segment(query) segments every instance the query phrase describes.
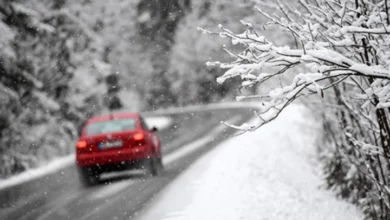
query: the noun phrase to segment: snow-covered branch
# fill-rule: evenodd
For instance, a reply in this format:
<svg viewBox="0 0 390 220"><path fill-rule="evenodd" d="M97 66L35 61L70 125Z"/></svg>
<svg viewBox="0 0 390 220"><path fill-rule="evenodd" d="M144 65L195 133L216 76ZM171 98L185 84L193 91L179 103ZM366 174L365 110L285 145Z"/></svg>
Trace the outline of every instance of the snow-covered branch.
<svg viewBox="0 0 390 220"><path fill-rule="evenodd" d="M297 36L301 43L300 47L278 46L254 30L252 23L241 21L247 29L242 33L236 34L220 25L221 32L204 31L209 34L217 34L222 37L229 37L233 45L240 44L246 47L242 53L235 53L225 47L225 49L235 60L230 63L208 62L208 65L217 65L224 69L229 69L221 76L216 81L223 84L228 78L241 77L243 89L264 83L276 76L282 75L288 70L301 65L308 71L301 73L296 73L290 86L273 89L269 94L281 91L284 96L296 90L300 91L301 84L311 82L304 87L310 90L322 90L322 86L316 83L330 77L340 77L337 84L353 76L379 80L381 83L372 84L364 88L364 90L376 91L370 94L379 101L375 104L377 108L385 108L390 106L387 93L379 92L383 83L387 83L390 79L389 63L386 57L375 56L376 62L367 62L366 58L359 59L358 54L362 54L361 50L367 50L375 55L378 45L388 44L388 39L376 34L387 34L387 28L381 22L387 15L383 13L375 13L369 16L363 16L359 10L354 9L352 1L334 1L330 3L320 0L311 4L303 0L299 1L306 12L291 12L289 7L284 7L279 1L277 3L286 17L272 16L257 7L258 11L277 25ZM269 95L272 99L269 103L279 103L275 100L282 98ZM365 45L362 45L360 39L370 38ZM377 11L379 6L372 6ZM267 73L270 69L275 71Z"/></svg>
<svg viewBox="0 0 390 220"><path fill-rule="evenodd" d="M368 200L378 206L383 216L390 203L390 193L386 187L390 180L388 176L390 164L390 121L389 116L390 100L390 30L388 12L388 2L384 0L373 1L335 0L299 0L298 4L279 0L273 3L261 1L255 9L262 16L269 20L268 25L275 25L289 34L295 44L285 45L278 44L276 36L269 38L252 23L245 21L241 21L245 28L243 33L235 33L219 24L220 31L209 31L201 29L205 34L214 34L231 40L231 46L242 49L239 54L237 50L226 47L224 49L232 58L233 62L208 62L207 65L218 66L226 71L216 79L221 85L228 79L238 77L242 80L240 88L270 88L266 93L242 95L236 99L260 99L263 105L260 112L255 113L259 119L258 124L237 126L225 123L226 125L244 132L252 131L272 121L291 103L303 96L313 96L321 99L316 103L325 103L315 111L323 111L322 106L336 106L336 108L326 108L334 114L332 120L337 121L339 132L329 129L336 149L332 158L337 163L345 164L347 172L355 166L363 172L348 172L348 176L364 180L372 194L381 202L377 204L375 199ZM329 178L338 178L338 172L334 170L329 174ZM272 84L272 80L284 78L284 83ZM279 8L279 13L268 13L270 8ZM353 160L348 162L340 160L340 156ZM356 191L360 191L359 186L354 186ZM286 85L286 80L291 80Z"/></svg>

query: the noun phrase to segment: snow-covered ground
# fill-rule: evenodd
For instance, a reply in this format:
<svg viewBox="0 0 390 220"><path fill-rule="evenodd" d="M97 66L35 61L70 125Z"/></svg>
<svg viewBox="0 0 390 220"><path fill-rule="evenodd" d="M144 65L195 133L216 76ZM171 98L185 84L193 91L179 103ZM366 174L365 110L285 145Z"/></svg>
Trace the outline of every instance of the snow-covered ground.
<svg viewBox="0 0 390 220"><path fill-rule="evenodd" d="M57 172L65 167L69 166L75 163L75 156L76 155L72 154L64 157L56 158L55 158L44 166L33 169L28 170L16 175L12 176L9 178L4 180L0 179L0 190L17 185L23 183L28 182L41 177L47 175L51 173Z"/></svg>
<svg viewBox="0 0 390 220"><path fill-rule="evenodd" d="M162 219L166 220L183 219L187 220L212 219L236 220L241 219L286 220L291 219L302 220L306 219L317 220L363 219L361 212L355 207L343 201L338 200L333 193L324 189L322 180L316 171L315 155L316 124L308 112L297 106L291 106L284 111L277 120L253 132L229 139L200 159L168 186L163 192L156 196L154 200L143 213L139 215L140 219Z"/></svg>

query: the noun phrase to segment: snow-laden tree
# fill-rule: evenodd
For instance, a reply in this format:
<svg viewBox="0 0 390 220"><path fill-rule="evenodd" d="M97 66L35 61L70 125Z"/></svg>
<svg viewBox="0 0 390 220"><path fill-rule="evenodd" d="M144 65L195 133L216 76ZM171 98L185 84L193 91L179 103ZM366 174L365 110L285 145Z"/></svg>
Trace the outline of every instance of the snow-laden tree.
<svg viewBox="0 0 390 220"><path fill-rule="evenodd" d="M151 72L151 65L147 58L150 54L145 52L142 47L142 44L138 42L137 35L137 7L138 1L132 1L112 0L109 5L106 0L96 0L92 1L69 1L63 6L63 10L67 10L83 22L100 40L99 42L104 50L101 54L103 60L107 63L111 64L112 73L109 78L117 82L118 86L110 86L118 91L113 92L108 95L108 100L115 100L119 97L124 108L131 110L137 110L139 107L139 102L137 96L144 93L142 86L148 77L150 77L147 73ZM128 100L132 100L130 103Z"/></svg>
<svg viewBox="0 0 390 220"><path fill-rule="evenodd" d="M234 58L234 62L208 62L207 65L215 65L227 71L216 80L222 84L229 78L240 77L244 88L265 86L270 80L283 76L292 80L287 84L281 83L264 94L237 97L238 99L257 98L263 101L261 111L257 113L260 123L248 126L229 125L245 132L256 129L276 118L284 108L302 96L311 97L310 103L317 103L315 111L324 116L324 124L325 138L332 146L324 157L327 164L325 169L329 186L337 190L341 196L361 205L369 218L378 219L390 219L390 193L389 189L390 153L390 66L390 20L387 0L300 0L296 2L276 0L275 4L257 0L256 10L270 21L262 26L242 20L241 24L247 28L243 33L234 33L220 24L220 32L213 32L199 28L205 33L216 34L223 38L228 38L243 51L238 53L236 48L223 48ZM279 36L268 38L262 34L262 28L266 29L271 25L276 25L290 35L294 45L278 45L275 41ZM266 7L277 8L280 12L271 14L264 10Z"/></svg>
<svg viewBox="0 0 390 220"><path fill-rule="evenodd" d="M0 155L0 179L32 167L44 164L48 160L71 153L74 149L74 142L77 137L77 128L89 115L104 108L104 96L107 92L107 86L103 79L110 73L110 66L100 58L103 50L98 37L82 22L66 10L53 10L40 1L31 1L25 2L0 0Z"/></svg>
<svg viewBox="0 0 390 220"><path fill-rule="evenodd" d="M178 27L175 37L176 42L172 49L172 54L170 58L169 76L172 80L171 89L174 93L179 94L177 101L179 105L199 103L206 103L216 99L219 99L234 89L227 83L219 87L215 79L221 72L218 67L205 68L204 63L211 58L216 59L228 60L228 55L220 53L222 42L216 45L217 36L204 35L196 30L196 26L201 26L205 28L210 28L220 23L229 24L233 30L238 30L243 29L241 25L234 23L240 15L236 12L245 11L240 7L235 8L225 7L229 4L229 0L219 0L213 1L205 0L201 0L192 3L192 10L183 20Z"/></svg>
<svg viewBox="0 0 390 220"><path fill-rule="evenodd" d="M252 2L246 1L239 1L235 2L235 7L230 7L232 1L228 0L201 0L192 2L191 10L187 16L185 16L178 27L175 37L176 42L173 46L170 58L169 76L172 80L171 88L175 94L180 94L177 99L179 104L200 103L204 103L216 101L222 99L232 99L239 91L235 88L239 82L239 79L231 79L220 86L214 79L224 71L217 67L209 67L205 68L204 63L209 60L217 60L228 61L230 58L229 54L221 53L223 44L230 45L228 38L217 42L219 36L205 35L196 30L197 25L208 30L220 24L228 26L231 31L237 32L245 30L245 27L235 21L243 18L252 22L266 22L265 18L254 15L255 10ZM264 34L271 37L275 32L282 33L275 29L266 30ZM278 42L286 43L290 39L284 36L278 38ZM252 91L241 90L241 91L251 95ZM268 7L267 10L273 10Z"/></svg>
<svg viewBox="0 0 390 220"><path fill-rule="evenodd" d="M172 47L175 42L175 34L177 31L177 27L180 22L191 9L191 0L162 0L158 1L140 0L137 5L137 21L138 41L142 46L143 53L148 53L152 71L148 73L149 77L141 83L144 91L143 98L148 109L153 109L176 104L176 98L179 94L174 94L170 89L171 82L167 75L169 68L169 59L171 55Z"/></svg>

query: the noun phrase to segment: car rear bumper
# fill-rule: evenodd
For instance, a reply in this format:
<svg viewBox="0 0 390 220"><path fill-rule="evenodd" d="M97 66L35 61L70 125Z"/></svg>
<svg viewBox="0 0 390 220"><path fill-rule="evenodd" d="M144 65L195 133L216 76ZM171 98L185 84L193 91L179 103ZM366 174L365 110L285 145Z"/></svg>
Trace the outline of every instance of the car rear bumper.
<svg viewBox="0 0 390 220"><path fill-rule="evenodd" d="M139 147L125 148L120 148L113 150L114 149L108 150L104 150L97 152L76 153L76 160L77 166L82 167L96 166L114 164L124 163L125 162L138 161L152 156L147 146L137 146Z"/></svg>

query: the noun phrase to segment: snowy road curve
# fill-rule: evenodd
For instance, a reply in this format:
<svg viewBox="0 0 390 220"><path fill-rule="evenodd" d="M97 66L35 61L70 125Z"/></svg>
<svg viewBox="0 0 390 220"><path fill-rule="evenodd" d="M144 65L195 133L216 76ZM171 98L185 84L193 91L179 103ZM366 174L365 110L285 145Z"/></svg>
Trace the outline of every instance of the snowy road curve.
<svg viewBox="0 0 390 220"><path fill-rule="evenodd" d="M167 128L157 133L161 139L163 155L166 169L162 175L156 177L146 176L139 172L126 172L103 175L103 181L95 187L85 188L81 186L74 165L72 164L46 176L6 188L0 189L0 220L8 220L53 219L57 220L66 219L75 219L79 220L86 219L127 219L135 217L152 198L203 154L213 148L218 143L232 135L234 131L221 126L220 120L230 120L237 123L243 123L253 116L249 108L220 107L214 108L197 108L178 111L169 111L150 113L150 116L163 116L171 118L174 122Z"/></svg>
<svg viewBox="0 0 390 220"><path fill-rule="evenodd" d="M0 219L53 219L57 220L66 219L97 219L176 220L220 219L227 220L245 219L252 220L336 220L340 219L349 220L362 219L361 214L355 207L343 201L337 200L333 193L320 187L323 183L316 169L315 150L314 146L317 128L309 113L299 106L291 106L276 120L253 132L233 137L235 130L226 128L220 124L220 120L228 120L234 124L241 124L251 119L253 115L250 106L242 108L216 106L203 110L189 108L179 111L154 112L151 116L163 116L171 119L170 126L158 133L163 143L163 159L166 169L162 176L154 177L146 176L139 172L126 172L103 175L104 179L99 185L89 188L84 188L80 185L73 165L58 172L33 181L6 189L0 189ZM256 123L256 119L252 119L249 123Z"/></svg>

